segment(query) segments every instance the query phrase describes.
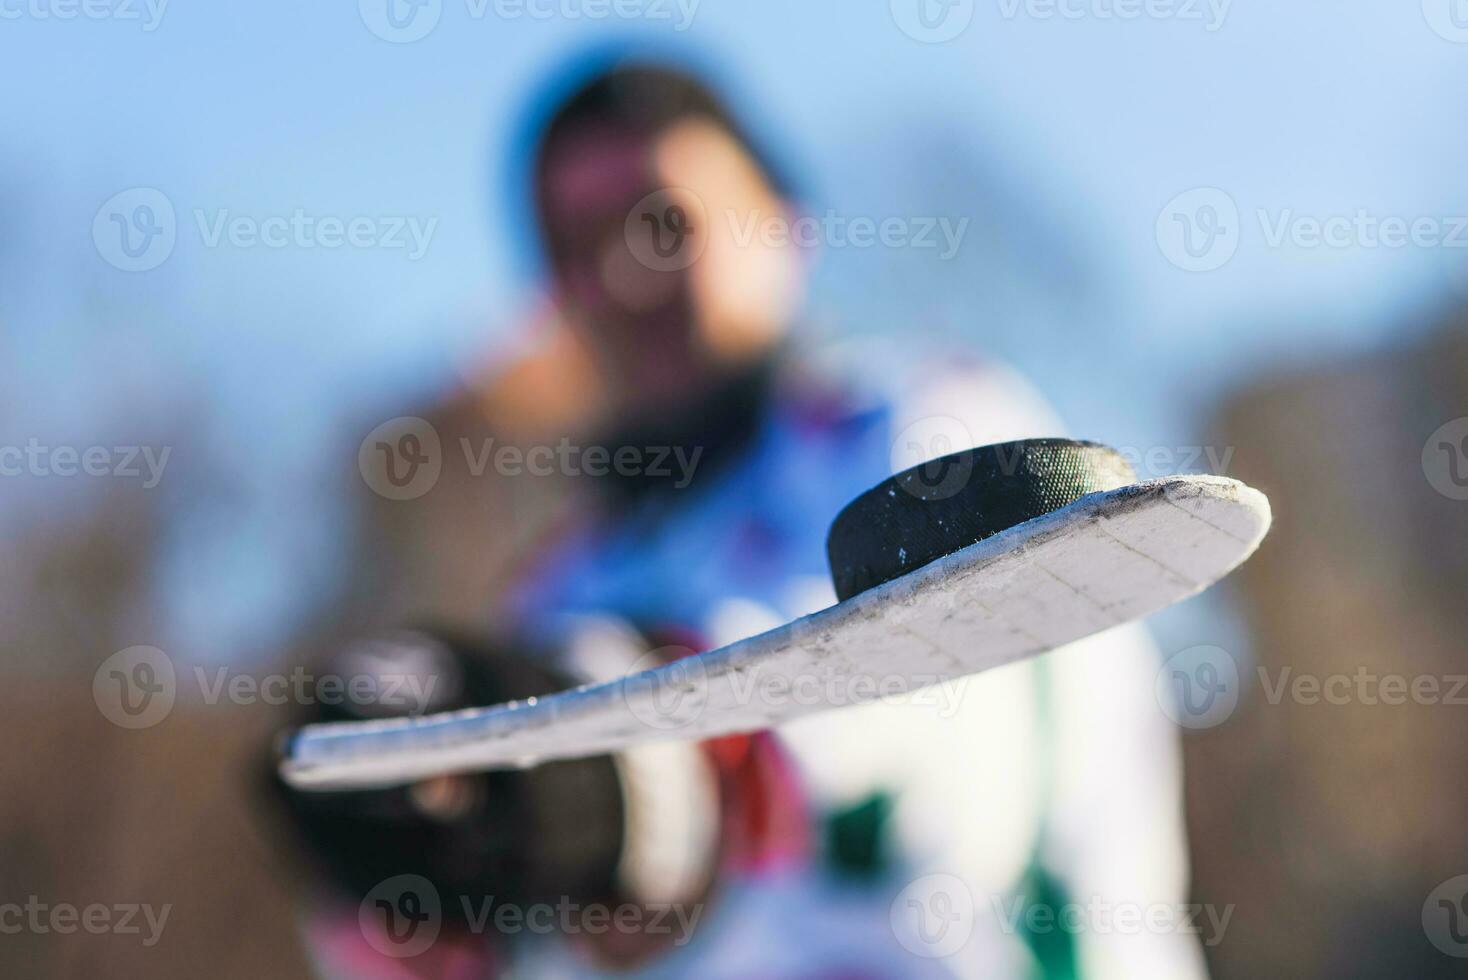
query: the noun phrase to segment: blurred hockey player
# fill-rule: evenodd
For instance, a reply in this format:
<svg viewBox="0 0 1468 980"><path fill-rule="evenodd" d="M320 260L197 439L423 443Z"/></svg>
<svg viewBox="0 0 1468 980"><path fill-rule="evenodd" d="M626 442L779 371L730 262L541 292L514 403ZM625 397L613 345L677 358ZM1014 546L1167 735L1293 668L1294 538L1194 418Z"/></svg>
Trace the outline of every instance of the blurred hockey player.
<svg viewBox="0 0 1468 980"><path fill-rule="evenodd" d="M1063 433L1043 399L1010 369L969 352L928 348L921 323L905 324L882 345L817 343L802 321L811 244L789 233L801 216L798 191L781 166L695 73L668 63L615 55L579 60L535 99L526 128L524 198L544 256L545 306L512 359L475 378L434 414L491 432L519 433L527 469L538 455L555 476L490 474L402 508L400 539L416 541L418 581L494 583L486 617L517 651L546 650L566 682L610 679L638 665L732 642L833 603L824 535L842 505L895 470L971 445ZM527 853L564 854L579 847L540 845L538 835L587 834L600 885L581 900L699 909L686 936L590 936L580 927L540 936L483 929L496 968L522 975L747 978L1189 978L1203 975L1201 951L1180 914L1158 928L1148 911L1183 908L1188 884L1176 734L1152 694L1159 659L1142 629L1126 626L1028 663L787 724L775 731L696 744L670 740L627 752L586 776L601 789L564 799L578 820L541 826L495 813L496 794L480 787L475 819L522 834ZM505 542L474 534L488 494L515 559L476 558ZM753 691L751 697L828 697L820 676L785 692ZM428 821L448 787L403 796Z"/></svg>

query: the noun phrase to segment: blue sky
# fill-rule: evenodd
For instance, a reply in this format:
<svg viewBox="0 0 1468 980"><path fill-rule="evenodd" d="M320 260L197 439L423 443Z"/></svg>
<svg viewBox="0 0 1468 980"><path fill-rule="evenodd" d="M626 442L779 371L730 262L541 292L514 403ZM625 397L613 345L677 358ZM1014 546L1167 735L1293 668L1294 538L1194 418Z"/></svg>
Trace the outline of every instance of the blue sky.
<svg viewBox="0 0 1468 980"><path fill-rule="evenodd" d="M243 472L241 538L220 536L204 571L184 564L181 619L254 643L250 625L291 597L258 568L294 564L296 548L330 550L314 534L320 449L342 423L439 384L453 361L511 327L526 298L522 235L505 226L499 147L530 83L559 59L597 39L628 37L699 49L727 70L755 127L787 139L809 183L812 208L868 215L945 213L972 217L974 253L961 273L879 254L827 254L817 278L821 315L860 330L927 330L927 318L1019 365L1088 435L1127 445L1185 443L1219 394L1252 375L1391 342L1429 325L1436 309L1468 298L1468 248L1270 245L1264 223L1349 215L1439 222L1468 213L1462 95L1468 90L1468 43L1459 43L1449 0L1373 4L1152 1L1157 15L1124 19L1125 0L1061 0L1064 17L1040 0L963 0L972 17L952 41L924 44L899 28L908 0L854 4L700 0L682 31L672 2L626 0L627 7L671 19L594 18L596 0L553 0L535 18L514 5L441 0L435 29L414 43L388 43L368 29L375 0L233 5L171 0L152 26L144 0L93 0L100 18L61 19L69 0L0 0L0 320L7 432L80 441L145 418L159 424L181 400L205 404L206 423L224 445L264 441L280 464L272 479ZM316 215L436 218L430 250L416 261L395 250L205 247L193 215L265 217L299 208ZM160 189L179 212L179 244L159 268L130 274L107 265L92 243L92 221L103 200L133 186ZM1239 208L1237 252L1218 269L1184 272L1159 247L1158 216L1179 193L1220 188ZM927 306L894 288L889 306L870 293L883 272L921 287Z"/></svg>

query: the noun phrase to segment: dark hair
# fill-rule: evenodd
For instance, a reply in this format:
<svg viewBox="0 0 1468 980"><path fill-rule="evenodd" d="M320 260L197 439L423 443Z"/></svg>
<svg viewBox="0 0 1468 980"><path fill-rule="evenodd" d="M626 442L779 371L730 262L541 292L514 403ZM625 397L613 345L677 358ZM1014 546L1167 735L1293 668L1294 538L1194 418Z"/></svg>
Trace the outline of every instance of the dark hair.
<svg viewBox="0 0 1468 980"><path fill-rule="evenodd" d="M506 165L502 217L508 218L513 229L530 230L537 248L515 248L538 268L545 244L536 204L540 199L538 181L545 158L556 140L589 123L608 124L653 136L684 120L704 117L728 133L751 156L777 192L789 198L798 192L786 168L732 111L716 90L727 86L711 84L707 79L719 77L714 68L682 52L677 56L655 50L615 43L586 51L562 63L533 93L512 129Z"/></svg>
<svg viewBox="0 0 1468 980"><path fill-rule="evenodd" d="M782 193L787 190L777 170L706 82L687 71L663 65L633 62L615 65L587 81L559 106L548 120L538 142L535 156L537 173L557 140L587 124L605 125L652 137L680 122L700 118L711 122L734 138L756 161L767 178Z"/></svg>

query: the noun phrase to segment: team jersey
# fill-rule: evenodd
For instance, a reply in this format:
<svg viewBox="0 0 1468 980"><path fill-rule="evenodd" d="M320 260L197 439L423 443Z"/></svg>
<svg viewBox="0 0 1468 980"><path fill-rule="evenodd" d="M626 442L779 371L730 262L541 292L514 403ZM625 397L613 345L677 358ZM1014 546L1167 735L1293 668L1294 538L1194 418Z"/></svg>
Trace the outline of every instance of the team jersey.
<svg viewBox="0 0 1468 980"><path fill-rule="evenodd" d="M1200 950L1183 927L1123 932L1117 912L1181 906L1186 888L1176 736L1152 698L1157 656L1140 628L1125 626L1032 661L861 706L811 715L781 726L774 737L800 791L813 842L799 860L720 868L720 885L693 937L634 975L751 980L926 977L1191 977L1202 975ZM793 372L777 380L747 441L708 478L651 493L589 518L551 547L506 604L520 629L572 646L586 623L619 619L647 635L692 636L700 649L723 645L833 604L824 538L843 504L902 467L974 445L1062 433L1050 410L1018 376L1000 365L950 357L902 369L885 359L882 384L832 380L831 373ZM536 976L600 976L564 945L548 941L516 947ZM818 680L794 696L823 697ZM1031 914L1042 904L1060 921Z"/></svg>

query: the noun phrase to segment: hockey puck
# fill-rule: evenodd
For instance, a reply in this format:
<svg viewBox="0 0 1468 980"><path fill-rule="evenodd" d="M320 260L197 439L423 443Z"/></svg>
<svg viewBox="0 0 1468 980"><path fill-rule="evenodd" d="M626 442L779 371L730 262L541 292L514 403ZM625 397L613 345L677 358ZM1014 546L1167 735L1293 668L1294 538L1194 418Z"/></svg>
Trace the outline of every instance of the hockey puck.
<svg viewBox="0 0 1468 980"><path fill-rule="evenodd" d="M1132 467L1118 451L1094 442L1048 438L993 444L946 455L898 473L857 497L837 515L828 534L827 551L836 594L841 601L901 576L995 534L1066 506L1089 493L1115 489L1137 482Z"/></svg>

